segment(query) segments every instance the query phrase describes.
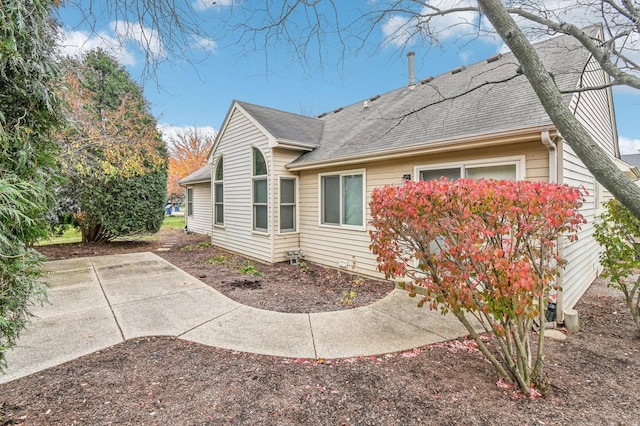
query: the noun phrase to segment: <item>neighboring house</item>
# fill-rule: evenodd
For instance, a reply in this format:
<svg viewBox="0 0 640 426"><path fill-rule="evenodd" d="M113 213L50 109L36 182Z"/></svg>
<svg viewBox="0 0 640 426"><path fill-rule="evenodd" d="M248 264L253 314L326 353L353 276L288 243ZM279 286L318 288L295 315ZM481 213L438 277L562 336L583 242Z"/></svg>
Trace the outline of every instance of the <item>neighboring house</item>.
<svg viewBox="0 0 640 426"><path fill-rule="evenodd" d="M210 235L212 230L212 203L211 180L212 169L210 163L179 181L179 185L186 187L185 202L185 227L188 231L201 234Z"/></svg>
<svg viewBox="0 0 640 426"><path fill-rule="evenodd" d="M637 185L640 185L640 154L630 154L626 155L621 155L621 160L616 159L618 166L626 175L635 181Z"/></svg>
<svg viewBox="0 0 640 426"><path fill-rule="evenodd" d="M623 155L622 154L621 159L630 166L638 168L640 168L640 154L626 154L628 155Z"/></svg>
<svg viewBox="0 0 640 426"><path fill-rule="evenodd" d="M216 138L209 160L213 171L212 244L267 262L287 261L287 249L300 248L308 261L367 275L378 276L375 257L369 249L369 203L372 190L387 184L402 185L404 179L429 179L442 177L501 178L554 181L584 188L588 193L582 212L588 221L574 244L562 240L559 251L569 262L559 281L563 290L558 296L558 314L572 307L599 273L598 246L592 237L593 221L600 211L598 206L603 193L591 174L558 133L524 76L518 73L519 66L512 54L505 54L434 77L430 77L403 87L312 118L234 100ZM609 78L572 37L562 36L535 45L560 89L607 85ZM564 95L566 103L610 157L619 157L611 91L604 89ZM207 182L202 180L202 192L194 180L187 178L187 188L192 187L196 214L203 203L198 200L199 193L208 201Z"/></svg>

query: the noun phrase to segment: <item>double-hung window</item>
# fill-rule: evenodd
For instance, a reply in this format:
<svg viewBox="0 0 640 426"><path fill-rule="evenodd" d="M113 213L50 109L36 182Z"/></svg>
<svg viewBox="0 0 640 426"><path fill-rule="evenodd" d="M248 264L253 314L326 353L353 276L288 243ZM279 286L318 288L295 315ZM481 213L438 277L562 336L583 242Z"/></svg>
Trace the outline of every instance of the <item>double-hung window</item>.
<svg viewBox="0 0 640 426"><path fill-rule="evenodd" d="M187 194L186 192L187 198L186 206L187 208L187 216L191 217L192 215L193 217L193 187L187 187Z"/></svg>
<svg viewBox="0 0 640 426"><path fill-rule="evenodd" d="M297 228L296 223L296 178L280 177L280 233L296 232Z"/></svg>
<svg viewBox="0 0 640 426"><path fill-rule="evenodd" d="M328 225L363 227L365 215L364 192L364 186L365 180L363 171L334 173L320 175L321 199L321 224Z"/></svg>
<svg viewBox="0 0 640 426"><path fill-rule="evenodd" d="M221 157L218 161L215 171L214 178L214 224L220 226L224 226L224 182L223 184L224 176L224 169L223 158Z"/></svg>
<svg viewBox="0 0 640 426"><path fill-rule="evenodd" d="M268 232L268 197L267 174L267 167L265 159L261 151L254 147L252 150L252 186L253 224L253 230L260 232Z"/></svg>

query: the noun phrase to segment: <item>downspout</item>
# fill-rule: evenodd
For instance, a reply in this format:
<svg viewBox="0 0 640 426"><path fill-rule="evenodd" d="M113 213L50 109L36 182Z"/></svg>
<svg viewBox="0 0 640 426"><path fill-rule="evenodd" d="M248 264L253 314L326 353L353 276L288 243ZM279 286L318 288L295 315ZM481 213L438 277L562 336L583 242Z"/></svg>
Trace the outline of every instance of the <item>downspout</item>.
<svg viewBox="0 0 640 426"><path fill-rule="evenodd" d="M550 137L549 131L543 131L541 134L541 141L547 149L549 153L549 174L548 181L551 183L558 183L557 151L556 146Z"/></svg>
<svg viewBox="0 0 640 426"><path fill-rule="evenodd" d="M549 131L543 131L541 134L541 143L547 148L549 157L548 162L549 175L548 180L549 183L561 183L558 174L558 148L552 139L551 139ZM561 271L556 283L560 290L555 292L556 298L556 322L560 323L564 321L562 293L563 277L563 272ZM558 244L557 251L558 249L558 255L562 258L564 250L564 244Z"/></svg>

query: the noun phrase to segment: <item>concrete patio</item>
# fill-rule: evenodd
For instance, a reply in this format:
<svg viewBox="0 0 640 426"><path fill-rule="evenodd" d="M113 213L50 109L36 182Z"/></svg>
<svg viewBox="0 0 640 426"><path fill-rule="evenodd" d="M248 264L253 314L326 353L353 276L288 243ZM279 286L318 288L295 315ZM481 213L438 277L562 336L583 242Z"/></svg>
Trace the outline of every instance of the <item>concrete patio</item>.
<svg viewBox="0 0 640 426"><path fill-rule="evenodd" d="M50 273L47 277L49 303L32 309L36 316L22 333L17 347L7 353L8 370L0 378L0 383L28 375L133 338L148 336L172 336L206 345L252 353L295 358L344 358L396 352L464 336L468 333L455 317L415 306L417 301L408 297L405 291L396 289L380 301L365 307L332 312L291 314L258 309L237 303L151 252L82 258L48 262L44 266Z"/></svg>

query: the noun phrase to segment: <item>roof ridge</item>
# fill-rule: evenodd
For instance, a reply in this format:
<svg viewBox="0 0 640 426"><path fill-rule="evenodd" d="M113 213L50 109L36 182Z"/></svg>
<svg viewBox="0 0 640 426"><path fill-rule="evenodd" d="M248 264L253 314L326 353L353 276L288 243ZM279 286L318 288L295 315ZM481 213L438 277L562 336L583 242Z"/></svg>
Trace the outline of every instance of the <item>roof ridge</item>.
<svg viewBox="0 0 640 426"><path fill-rule="evenodd" d="M504 62L507 55L513 56L511 50L503 53L497 53L472 63L468 64L459 65L441 73L436 75L432 75L421 79L417 79L415 86L435 82L439 78L453 73L466 72L471 68L484 64L488 59L496 57L498 58L491 62L496 63L500 61ZM344 109L356 105L361 105L365 101L372 102L382 97L396 92L401 90L405 90L410 87L408 85L404 85L397 88L369 97L367 97L346 105L339 108ZM558 33L552 37L531 44L537 50L538 45L546 43L565 37L573 37L569 34L563 33ZM601 24L595 24L582 28L582 31L599 28ZM326 113L320 114L319 118L326 116L331 112L334 112L338 107Z"/></svg>

